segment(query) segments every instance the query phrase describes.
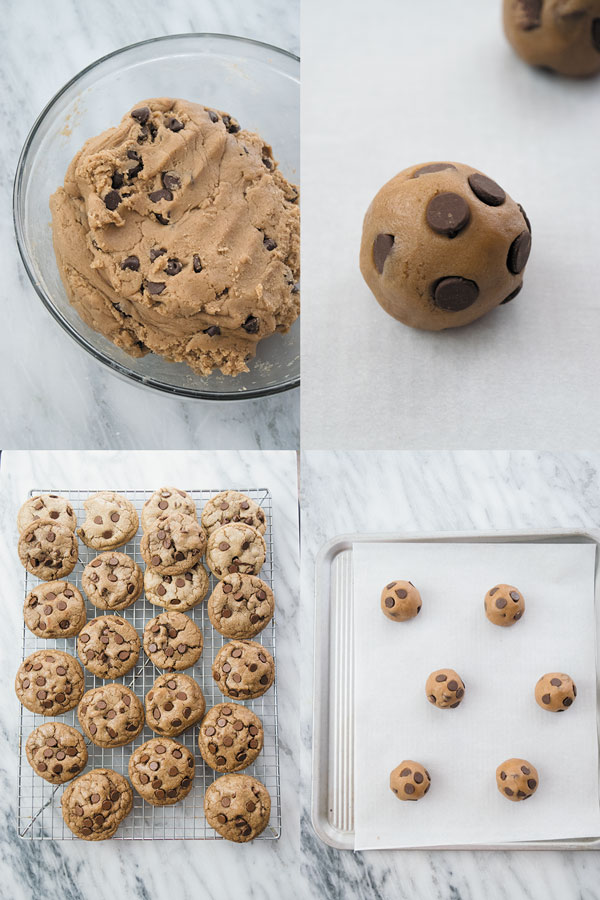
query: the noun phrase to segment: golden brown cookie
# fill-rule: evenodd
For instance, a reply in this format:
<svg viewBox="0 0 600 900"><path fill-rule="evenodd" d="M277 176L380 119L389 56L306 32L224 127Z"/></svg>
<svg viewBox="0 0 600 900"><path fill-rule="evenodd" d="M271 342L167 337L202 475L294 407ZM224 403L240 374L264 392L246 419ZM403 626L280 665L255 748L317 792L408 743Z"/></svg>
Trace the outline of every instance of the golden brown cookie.
<svg viewBox="0 0 600 900"><path fill-rule="evenodd" d="M96 550L108 550L117 548L125 544L133 538L139 528L139 519L134 505L127 498L113 491L101 491L87 498L84 502L84 507L87 517L77 533L85 545Z"/></svg>
<svg viewBox="0 0 600 900"><path fill-rule="evenodd" d="M218 778L207 788L204 800L204 809L208 824L226 839L238 843L250 841L259 835L267 826L270 816L271 802L268 790L260 781L248 775L228 774Z"/></svg>
<svg viewBox="0 0 600 900"><path fill-rule="evenodd" d="M401 800L406 801L416 801L422 798L429 790L431 783L431 779L428 771L419 763L412 760L405 760L398 765L390 774L390 788L395 795Z"/></svg>
<svg viewBox="0 0 600 900"><path fill-rule="evenodd" d="M230 523L241 523L251 526L264 535L266 528L266 517L264 512L258 504L246 495L237 491L229 490L218 493L209 499L202 510L201 521L208 535L218 528Z"/></svg>
<svg viewBox="0 0 600 900"><path fill-rule="evenodd" d="M453 669L441 669L433 672L429 675L426 684L426 693L428 700L439 708L455 708L460 705L465 693L465 687L464 683L458 674Z"/></svg>
<svg viewBox="0 0 600 900"><path fill-rule="evenodd" d="M177 512L197 519L197 514L194 500L188 493L180 489L172 487L163 487L153 493L143 506L141 516L142 527L144 532L152 530L156 521Z"/></svg>
<svg viewBox="0 0 600 900"><path fill-rule="evenodd" d="M222 703L209 710L203 720L198 733L198 744L202 757L209 766L219 772L236 772L244 769L253 763L262 750L264 737L262 724L259 718L249 708L233 703Z"/></svg>
<svg viewBox="0 0 600 900"><path fill-rule="evenodd" d="M250 526L239 524L230 524L214 530L209 537L206 555L208 567L218 580L229 574L237 573L252 575L258 575L265 560L266 554L266 547L264 539L260 533Z"/></svg>
<svg viewBox="0 0 600 900"><path fill-rule="evenodd" d="M88 691L83 695L78 708L78 716L81 727L88 738L98 746L110 748L122 746L134 740L144 726L144 710L140 701L130 689L120 683L109 683Z"/></svg>
<svg viewBox="0 0 600 900"><path fill-rule="evenodd" d="M189 617L182 613L171 611L162 613L147 623L144 630L143 644L146 655L159 668L171 670L182 670L188 668L196 663L202 654L203 644L202 632Z"/></svg>
<svg viewBox="0 0 600 900"><path fill-rule="evenodd" d="M496 781L498 789L502 795L512 802L516 802L527 799L533 795L539 786L539 777L536 768L527 760L515 758L511 758L499 765L496 771Z"/></svg>
<svg viewBox="0 0 600 900"><path fill-rule="evenodd" d="M212 667L213 677L224 695L234 699L252 699L262 696L273 684L275 672L273 656L261 644L247 640L235 640L224 645L217 654Z"/></svg>
<svg viewBox="0 0 600 900"><path fill-rule="evenodd" d="M57 524L50 520L39 519L25 527L19 539L18 546L18 552L21 563L32 574L45 581L57 580L70 574L76 565L78 557L77 538L71 529L63 525Z"/></svg>
<svg viewBox="0 0 600 900"><path fill-rule="evenodd" d="M129 760L128 770L130 779L135 789L146 802L156 806L173 805L187 796L192 789L195 769L194 758L190 750L178 742L162 737L149 740L134 750Z"/></svg>
<svg viewBox="0 0 600 900"><path fill-rule="evenodd" d="M93 769L73 781L64 791L61 800L61 804L64 821L76 837L91 841L105 840L112 837L123 820L130 813L133 803L133 795L131 787L125 777L110 769Z"/></svg>
<svg viewBox="0 0 600 900"><path fill-rule="evenodd" d="M143 576L141 570L132 558L121 552L109 551L100 554L93 559L85 566L82 577L82 586L91 602L100 609L113 610L121 610L129 606L137 600L141 594L143 587Z"/></svg>
<svg viewBox="0 0 600 900"><path fill-rule="evenodd" d="M555 712L563 712L572 705L577 695L577 689L571 677L564 673L551 672L544 675L538 680L535 689L535 699L539 706L543 709Z"/></svg>
<svg viewBox="0 0 600 900"><path fill-rule="evenodd" d="M147 566L144 575L144 587L147 601L155 605L161 606L166 609L184 612L192 608L203 600L208 590L209 584L209 576L202 563L198 562L192 569L179 575L165 575Z"/></svg>
<svg viewBox="0 0 600 900"><path fill-rule="evenodd" d="M76 516L70 502L65 498L55 494L43 494L31 497L20 508L17 518L17 525L19 533L35 521L40 519L49 520L66 527L74 531L77 524Z"/></svg>
<svg viewBox="0 0 600 900"><path fill-rule="evenodd" d="M77 645L78 656L87 670L99 678L110 679L121 677L133 668L138 661L140 650L140 639L134 627L120 616L106 615L91 619L79 634Z"/></svg>
<svg viewBox="0 0 600 900"><path fill-rule="evenodd" d="M38 584L27 596L24 605L24 617L25 623L31 632L41 638L71 637L77 635L86 622L86 613L85 604L81 594L77 588L65 581L51 581Z"/></svg>
<svg viewBox="0 0 600 900"><path fill-rule="evenodd" d="M216 586L208 600L207 609L210 621L214 628L226 637L242 639L254 637L263 630L273 617L275 604L273 592L266 582L255 576L233 573L225 576Z"/></svg>
<svg viewBox="0 0 600 900"><path fill-rule="evenodd" d="M149 531L145 532L141 540L140 549L146 565L162 574L177 575L189 570L197 564L206 549L206 534L195 518L178 513L174 513L155 522Z"/></svg>
<svg viewBox="0 0 600 900"><path fill-rule="evenodd" d="M199 684L188 675L179 672L161 674L155 681L145 699L146 718L148 726L159 735L168 736L176 736L202 719L206 708L205 698Z"/></svg>
<svg viewBox="0 0 600 900"><path fill-rule="evenodd" d="M46 716L55 716L67 712L78 704L82 696L84 688L84 676L79 662L68 653L54 649L35 651L22 662L18 670L15 681L16 694L22 704L31 712Z"/></svg>
<svg viewBox="0 0 600 900"><path fill-rule="evenodd" d="M34 729L26 740L26 753L29 764L40 777L53 784L62 784L72 779L86 767L88 754L84 739L78 730L61 722L46 722Z"/></svg>

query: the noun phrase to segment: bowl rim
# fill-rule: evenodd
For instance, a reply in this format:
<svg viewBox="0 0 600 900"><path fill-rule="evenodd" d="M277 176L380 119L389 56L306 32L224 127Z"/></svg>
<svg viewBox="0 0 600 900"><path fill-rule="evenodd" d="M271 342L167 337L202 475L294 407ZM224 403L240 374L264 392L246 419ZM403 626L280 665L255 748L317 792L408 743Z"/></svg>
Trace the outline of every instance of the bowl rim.
<svg viewBox="0 0 600 900"><path fill-rule="evenodd" d="M19 201L22 191L25 163L32 143L50 110L62 96L86 74L104 62L139 47L182 38L220 39L263 48L289 58L299 63L301 58L292 52L269 43L241 36L215 32L186 32L166 35L161 35L118 48L93 61L73 76L50 98L36 118L28 133L18 158L13 184L12 208L14 232L20 257L30 282L45 308L70 336L94 358L113 373L128 381L157 390L172 396L201 400L223 401L250 400L278 394L300 387L300 374L288 383L262 388L221 392L199 390L168 384L134 371L118 361L111 359L95 347L65 318L39 285L29 261L29 256L26 250L19 208Z"/></svg>

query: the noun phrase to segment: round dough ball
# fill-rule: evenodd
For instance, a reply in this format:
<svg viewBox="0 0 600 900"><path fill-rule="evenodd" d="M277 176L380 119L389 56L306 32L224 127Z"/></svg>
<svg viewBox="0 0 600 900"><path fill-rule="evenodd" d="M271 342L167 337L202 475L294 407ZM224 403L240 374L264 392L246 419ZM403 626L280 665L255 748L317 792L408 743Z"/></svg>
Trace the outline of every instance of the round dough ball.
<svg viewBox="0 0 600 900"><path fill-rule="evenodd" d="M537 789L539 782L539 777L536 768L529 762L523 759L511 758L499 765L496 771L496 780L498 789L503 796L512 801L516 802L527 799L533 795Z"/></svg>
<svg viewBox="0 0 600 900"><path fill-rule="evenodd" d="M441 708L456 708L461 702L464 696L465 690L465 684L457 673L451 669L441 669L433 672L429 675L426 684L426 692L429 702Z"/></svg>
<svg viewBox="0 0 600 900"><path fill-rule="evenodd" d="M469 324L494 308L513 299L520 291L531 245L531 229L524 211L499 185L472 167L458 163L438 162L409 167L397 175L381 188L368 209L364 220L360 259L361 272L380 305L393 317L412 327L434 331Z"/></svg>
<svg viewBox="0 0 600 900"><path fill-rule="evenodd" d="M415 617L421 609L422 603L420 593L411 582L397 580L389 583L384 588L381 595L381 609L387 617L395 621L406 621Z"/></svg>
<svg viewBox="0 0 600 900"><path fill-rule="evenodd" d="M429 773L420 763L410 760L405 760L398 765L390 774L390 787L393 792L400 800L407 801L416 801L420 799L429 791L431 780Z"/></svg>
<svg viewBox="0 0 600 900"><path fill-rule="evenodd" d="M504 29L509 42L520 57L530 65L548 68L567 76L584 77L600 73L600 0L504 0Z"/></svg>
<svg viewBox="0 0 600 900"><path fill-rule="evenodd" d="M535 688L535 699L539 706L546 710L557 712L562 712L572 705L577 695L577 689L571 677L564 673L553 672L543 675L538 681Z"/></svg>
<svg viewBox="0 0 600 900"><path fill-rule="evenodd" d="M499 584L490 589L485 596L484 605L487 618L494 624L504 627L511 626L523 616L525 609L525 603L523 595L513 585Z"/></svg>

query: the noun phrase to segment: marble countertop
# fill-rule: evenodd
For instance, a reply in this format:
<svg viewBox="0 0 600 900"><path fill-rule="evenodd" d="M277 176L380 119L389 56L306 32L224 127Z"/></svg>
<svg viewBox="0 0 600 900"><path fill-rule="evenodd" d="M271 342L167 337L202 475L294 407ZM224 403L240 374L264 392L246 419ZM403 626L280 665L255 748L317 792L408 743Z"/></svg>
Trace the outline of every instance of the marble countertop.
<svg viewBox="0 0 600 900"><path fill-rule="evenodd" d="M66 900L121 900L162 900L169 895L184 900L199 898L259 898L266 900L307 896L298 887L299 839L299 709L298 554L297 458L295 453L124 453L49 453L3 452L0 469L0 564L2 568L3 625L0 634L2 698L0 709L0 855L0 897L12 900ZM16 833L16 819L19 705L12 685L20 657L22 626L23 574L16 552L15 515L31 487L52 485L123 489L152 489L166 483L203 487L268 486L273 496L274 588L277 605L277 665L282 811L282 832L280 840L235 846L223 841L107 841L100 844L21 840Z"/></svg>
<svg viewBox="0 0 600 900"><path fill-rule="evenodd" d="M305 452L302 456L301 480L302 524L302 657L309 672L308 660L312 658L314 574L315 557L325 542L337 535L358 532L365 533L574 529L600 529L600 454L566 454L515 452L441 452L437 453ZM310 819L310 776L312 681L310 675L302 681L302 837L304 870L311 883L314 895L322 898L418 900L551 900L597 900L600 896L600 853L580 851L373 851L356 853L331 849L315 836Z"/></svg>
<svg viewBox="0 0 600 900"><path fill-rule="evenodd" d="M0 440L2 448L157 448L197 448L296 449L299 441L299 390L294 390L268 398L238 402L181 401L122 381L78 346L50 317L30 284L18 255L10 213L13 179L21 147L37 115L61 86L81 69L103 55L125 45L158 35L196 31L230 33L260 40L299 53L299 1L269 0L189 3L184 0L128 0L126 11L117 0L80 4L69 2L41 3L36 0L24 0L11 6L0 37L0 80L4 97L0 146L3 164L0 180L0 199L5 213L0 224L3 298L6 312L0 336L0 382L12 390L4 391Z"/></svg>

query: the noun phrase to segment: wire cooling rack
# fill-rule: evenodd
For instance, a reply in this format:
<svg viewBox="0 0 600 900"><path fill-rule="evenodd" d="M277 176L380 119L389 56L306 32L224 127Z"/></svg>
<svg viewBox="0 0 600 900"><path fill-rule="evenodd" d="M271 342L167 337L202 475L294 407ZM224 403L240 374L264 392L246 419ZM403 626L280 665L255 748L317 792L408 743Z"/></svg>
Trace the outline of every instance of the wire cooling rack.
<svg viewBox="0 0 600 900"><path fill-rule="evenodd" d="M178 839L223 840L206 822L203 804L206 789L219 775L203 762L197 747L197 725L174 737L192 752L196 763L194 785L187 797L172 806L156 807L146 803L135 791L132 811L119 826L113 840L174 840ZM19 740L18 815L18 833L22 838L32 840L75 840L62 817L60 799L66 785L54 786L35 774L27 760L25 746L27 738L35 727L54 718L33 714L21 705ZM264 747L254 764L243 771L261 781L270 792L272 805L269 825L256 840L276 840L281 835L281 812L277 706L276 681L263 697L244 702L261 718L264 730ZM204 641L203 653L197 664L184 671L200 684L205 697L207 710L214 705L229 700L220 691L212 677L212 663L218 651L228 641L213 628L207 615L206 599L185 613L202 629ZM73 572L64 579L77 586L85 599L88 620L103 614L120 615L133 625L141 638L147 621L163 612L163 608L149 603L144 594L131 606L121 611L100 610L88 601L80 583L83 568L97 553L79 541L79 560ZM133 742L114 749L100 748L86 739L89 758L85 772L95 768L110 768L127 776L129 756L141 744L157 735L147 725ZM146 656L142 647L137 665L124 676L113 680L129 686L143 702L154 681L163 671L154 666ZM273 555L272 532L272 500L268 489L238 488L262 507L266 516L266 559L259 576L272 586ZM23 658L40 649L61 649L77 658L76 637L61 639L40 639L23 626ZM68 498L81 526L85 516L83 501L96 491L53 488L30 490L30 496L42 493L55 493ZM275 622L274 618L254 640L263 644L275 658ZM145 566L140 551L141 527L136 536L119 550L131 556L143 570ZM121 491L135 506L139 513L153 491ZM221 490L187 490L196 502L198 513L209 498ZM86 691L110 681L95 677L84 668ZM80 729L75 709L56 719ZM40 581L26 571L25 578L25 597ZM208 597L216 584L216 579L211 575Z"/></svg>

